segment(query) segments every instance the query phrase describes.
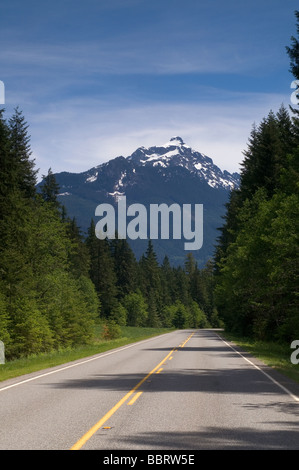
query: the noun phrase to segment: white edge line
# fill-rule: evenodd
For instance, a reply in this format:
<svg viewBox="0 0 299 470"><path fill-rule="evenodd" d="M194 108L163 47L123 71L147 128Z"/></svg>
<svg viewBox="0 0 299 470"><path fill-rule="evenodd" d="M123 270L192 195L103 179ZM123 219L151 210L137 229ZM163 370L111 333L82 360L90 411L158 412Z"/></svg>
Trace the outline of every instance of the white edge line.
<svg viewBox="0 0 299 470"><path fill-rule="evenodd" d="M57 373L67 369L75 367L92 361L100 359L109 355L114 354L143 343L148 342L163 336L171 333L166 333L161 335L160 335L147 339L135 342L124 347L115 349L106 353L100 353L96 356L94 356L88 359L80 361L70 365L56 369L46 373L35 376L7 386L0 388L0 392L38 379L43 377Z"/></svg>
<svg viewBox="0 0 299 470"><path fill-rule="evenodd" d="M299 397L295 395L289 390L273 378L258 366L244 356L238 351L217 334L218 337L228 346L235 352L239 355L246 361L255 368L261 372L276 385L279 387L297 402L299 402Z"/></svg>

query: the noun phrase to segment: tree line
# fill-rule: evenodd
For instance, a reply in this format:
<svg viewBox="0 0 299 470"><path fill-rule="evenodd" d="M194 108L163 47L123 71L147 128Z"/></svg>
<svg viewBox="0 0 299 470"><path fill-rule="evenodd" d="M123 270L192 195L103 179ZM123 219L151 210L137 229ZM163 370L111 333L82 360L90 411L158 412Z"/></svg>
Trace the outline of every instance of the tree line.
<svg viewBox="0 0 299 470"><path fill-rule="evenodd" d="M268 339L288 342L299 336L298 291L299 272L298 243L299 225L299 111L290 107L290 112L282 105L277 114L272 111L257 125L253 125L242 165L240 187L231 193L217 245L214 261L215 281L215 303L227 329L243 335L247 335L260 339ZM291 60L291 71L296 79L299 79L299 41L293 37L291 47L287 47L287 52ZM299 36L299 12L296 11L297 31Z"/></svg>
<svg viewBox="0 0 299 470"><path fill-rule="evenodd" d="M27 124L22 112L17 108L8 121L4 116L5 110L0 110L0 274L0 339L5 343L6 357L12 359L87 343L93 340L95 326L100 322L106 322L106 331L110 337L119 333L120 325L163 327L196 327L217 324L217 316L213 308L213 269L211 264L203 270L199 270L190 253L187 258L185 266L177 268L171 267L167 258L159 266L151 240L145 253L138 262L126 240L100 240L96 238L93 220L90 225L87 236L83 236L75 219L71 219L58 201L59 188L51 169L44 175L41 187L37 191L37 173L31 150Z"/></svg>
<svg viewBox="0 0 299 470"><path fill-rule="evenodd" d="M214 307L213 288L213 263L208 263L205 268L199 269L191 252L187 254L184 266L172 267L167 256L165 256L163 262L159 264L151 240L149 240L147 250L137 262L131 247L126 239L118 239L117 234L114 240L99 240L95 235L95 226L92 220L85 243L88 248L91 261L90 268L90 276L101 301L101 315L111 324L134 326L192 328L212 326L218 326L219 320Z"/></svg>

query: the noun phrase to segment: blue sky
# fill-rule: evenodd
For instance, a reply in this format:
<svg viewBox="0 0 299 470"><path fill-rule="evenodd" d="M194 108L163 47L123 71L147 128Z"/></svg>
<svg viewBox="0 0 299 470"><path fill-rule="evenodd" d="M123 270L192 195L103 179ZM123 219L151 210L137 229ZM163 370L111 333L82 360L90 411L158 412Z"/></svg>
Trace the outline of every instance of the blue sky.
<svg viewBox="0 0 299 470"><path fill-rule="evenodd" d="M296 30L294 10L298 9L298 2L291 0L226 0L89 0L0 0L0 79L5 83L5 99L6 117L10 116L17 105L22 110L29 125L32 151L41 175L51 167L53 171L84 171L119 155L129 156L137 147L163 144L175 135L181 136L188 145L210 156L221 169L238 171L253 123L257 123L272 110L276 113L282 103L289 107L291 91L290 85L293 78L289 71L289 59L285 50Z"/></svg>

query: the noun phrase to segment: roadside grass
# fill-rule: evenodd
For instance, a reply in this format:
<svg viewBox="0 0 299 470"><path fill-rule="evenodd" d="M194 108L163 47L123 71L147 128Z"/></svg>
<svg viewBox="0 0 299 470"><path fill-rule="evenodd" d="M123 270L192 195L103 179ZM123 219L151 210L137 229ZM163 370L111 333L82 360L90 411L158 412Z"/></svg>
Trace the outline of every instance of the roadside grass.
<svg viewBox="0 0 299 470"><path fill-rule="evenodd" d="M158 335L173 331L173 329L165 328L128 327L121 327L121 336L116 339L106 340L102 339L103 325L96 325L94 340L89 344L60 350L31 356L10 361L0 365L0 382L9 379L34 372L53 367L80 359L86 357L92 356L103 352Z"/></svg>
<svg viewBox="0 0 299 470"><path fill-rule="evenodd" d="M291 355L294 350L290 348L290 345L274 342L255 340L250 338L246 338L234 335L224 330L220 332L223 338L234 343L243 350L249 353L253 356L261 360L265 364L275 369L298 383L299 383L299 364L292 364L291 359Z"/></svg>
<svg viewBox="0 0 299 470"><path fill-rule="evenodd" d="M163 328L125 327L121 327L121 335L118 339L105 340L102 338L103 330L103 325L97 325L93 341L89 344L60 350L10 361L0 365L0 382L5 380L56 366L94 355L145 339L173 331L173 329ZM292 364L290 358L293 351L290 346L272 342L259 341L234 335L224 330L219 332L223 338L235 344L245 351L259 359L267 365L272 367L296 382L299 383L299 364Z"/></svg>

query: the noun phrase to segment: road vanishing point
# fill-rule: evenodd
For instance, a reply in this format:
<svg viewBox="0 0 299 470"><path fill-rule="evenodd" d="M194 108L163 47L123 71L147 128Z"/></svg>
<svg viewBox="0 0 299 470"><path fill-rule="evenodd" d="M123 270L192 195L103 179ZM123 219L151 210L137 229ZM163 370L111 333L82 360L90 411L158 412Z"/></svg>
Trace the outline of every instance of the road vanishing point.
<svg viewBox="0 0 299 470"><path fill-rule="evenodd" d="M209 329L196 330L178 330L60 366L6 381L0 383L0 450L120 450L198 450L255 449L276 450L299 449L299 386L221 338L221 331Z"/></svg>

